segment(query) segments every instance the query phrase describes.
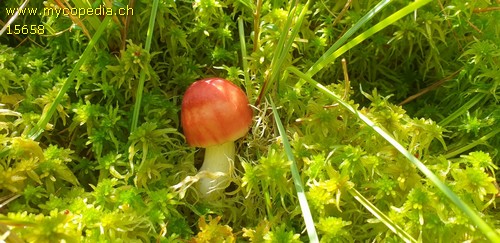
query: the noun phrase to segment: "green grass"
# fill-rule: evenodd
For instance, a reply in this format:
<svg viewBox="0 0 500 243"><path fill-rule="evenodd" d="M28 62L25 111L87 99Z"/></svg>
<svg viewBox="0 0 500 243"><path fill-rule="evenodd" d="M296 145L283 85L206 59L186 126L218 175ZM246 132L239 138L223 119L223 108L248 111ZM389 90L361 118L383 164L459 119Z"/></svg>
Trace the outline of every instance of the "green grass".
<svg viewBox="0 0 500 243"><path fill-rule="evenodd" d="M386 131L388 130L378 126L366 116L360 113L350 105L342 100L341 98L305 74L294 68L289 68L290 71L309 82L330 98L343 106L374 130L386 140L412 163L437 187L463 212L467 215L492 242L500 241L500 237L497 232L493 229L471 208L463 201L425 165L396 140ZM359 197L358 193L355 194Z"/></svg>
<svg viewBox="0 0 500 243"><path fill-rule="evenodd" d="M291 161L290 168L300 206L308 234L310 242L319 242L314 223L306 197L304 186L301 180L300 173L289 142L287 138L285 129L283 125L280 120L279 115L274 104L271 98L270 102L272 106L274 118L278 127L279 133L282 140L285 151L287 158Z"/></svg>
<svg viewBox="0 0 500 243"><path fill-rule="evenodd" d="M446 2L425 0L409 1L225 1L189 1L115 2L107 7L116 9L128 5L134 6L134 15L128 16L7 16L0 24L42 24L47 31L44 35L2 33L0 38L0 240L16 242L95 241L220 242L339 242L386 241L424 242L498 241L497 180L499 137L499 27L494 23L500 18L497 4L484 1L467 2L459 0ZM190 148L185 141L179 119L182 96L189 85L198 79L218 75L244 88L254 111L254 121L248 135L237 141L237 158L231 184L219 199L208 201L200 198L194 185L204 149ZM44 3L29 2L26 8L60 7L67 2L48 1ZM0 12L19 7L16 1L0 2ZM96 6L101 3L76 1L74 7ZM341 69L338 58L345 60ZM404 107L395 104L404 100Z"/></svg>

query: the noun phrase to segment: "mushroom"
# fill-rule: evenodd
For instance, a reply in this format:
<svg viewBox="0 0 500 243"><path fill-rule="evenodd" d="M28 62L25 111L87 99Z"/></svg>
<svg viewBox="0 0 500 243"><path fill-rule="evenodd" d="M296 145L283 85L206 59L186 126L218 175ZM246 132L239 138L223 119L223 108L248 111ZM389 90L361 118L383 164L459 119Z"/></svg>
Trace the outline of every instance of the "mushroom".
<svg viewBox="0 0 500 243"><path fill-rule="evenodd" d="M228 186L232 171L232 166L235 156L235 148L234 141L244 136L250 128L253 113L248 100L244 92L237 86L229 81L221 78L214 77L200 80L195 82L188 88L182 100L181 117L181 121L185 137L190 146L206 148L204 162L197 175L204 173L206 175L200 176L197 187L202 197L206 198L218 191Z"/></svg>

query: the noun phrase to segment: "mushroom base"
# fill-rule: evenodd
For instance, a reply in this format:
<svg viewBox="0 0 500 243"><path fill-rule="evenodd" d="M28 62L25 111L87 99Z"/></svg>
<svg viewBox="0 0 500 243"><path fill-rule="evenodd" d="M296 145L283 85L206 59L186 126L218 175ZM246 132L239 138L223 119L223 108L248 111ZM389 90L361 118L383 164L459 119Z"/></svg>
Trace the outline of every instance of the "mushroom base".
<svg viewBox="0 0 500 243"><path fill-rule="evenodd" d="M224 144L208 147L206 148L204 162L198 173L200 178L197 184L198 190L203 198L212 197L219 193L229 185L234 163L235 153L235 146L233 141Z"/></svg>

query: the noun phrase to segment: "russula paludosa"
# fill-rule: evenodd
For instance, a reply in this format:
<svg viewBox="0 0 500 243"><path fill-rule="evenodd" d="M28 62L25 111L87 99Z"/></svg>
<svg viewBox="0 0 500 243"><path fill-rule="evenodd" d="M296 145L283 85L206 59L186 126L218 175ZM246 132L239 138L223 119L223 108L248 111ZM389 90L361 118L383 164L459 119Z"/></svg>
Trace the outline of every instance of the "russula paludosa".
<svg viewBox="0 0 500 243"><path fill-rule="evenodd" d="M231 172L231 164L235 157L235 148L234 141L244 136L249 130L252 120L253 113L248 100L245 94L239 87L227 80L220 78L213 77L200 80L192 84L187 90L182 100L181 117L181 121L185 137L190 146L206 148L203 165L198 172L204 171L210 173L210 176L201 177L197 185L199 191L203 197L207 197L212 192L223 188Z"/></svg>

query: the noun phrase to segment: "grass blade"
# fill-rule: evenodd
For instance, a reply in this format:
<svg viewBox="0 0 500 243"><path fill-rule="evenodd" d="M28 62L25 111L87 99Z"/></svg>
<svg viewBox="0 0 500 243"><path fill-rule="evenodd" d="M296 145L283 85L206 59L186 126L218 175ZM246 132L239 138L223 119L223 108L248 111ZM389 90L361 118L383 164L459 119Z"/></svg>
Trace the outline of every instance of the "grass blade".
<svg viewBox="0 0 500 243"><path fill-rule="evenodd" d="M480 93L478 94L472 98L466 103L465 104L450 115L444 119L439 122L438 125L442 126L446 126L447 125L452 121L454 120L466 112L480 101L484 99L487 95L484 93Z"/></svg>
<svg viewBox="0 0 500 243"><path fill-rule="evenodd" d="M314 243L319 241L314 224L314 221L312 217L303 186L298 168L290 145L288 141L285 129L282 124L276 109L275 105L271 98L270 100L271 104L275 121L277 125L284 148L288 158L291 162L291 171L297 194L302 213L305 223L307 232L308 232L309 241Z"/></svg>
<svg viewBox="0 0 500 243"><path fill-rule="evenodd" d="M328 64L328 57L330 56L354 34L360 28L391 2L391 0L383 0L374 7L355 24L343 35L327 50L307 72L307 74L314 75Z"/></svg>
<svg viewBox="0 0 500 243"><path fill-rule="evenodd" d="M74 80L76 75L85 61L89 58L91 51L100 38L105 29L107 28L111 18L110 16L106 16L99 27L87 46L83 53L59 91L54 101L49 108L46 113L43 113L40 119L36 125L32 128L28 134L28 137L35 140L39 137L52 117L57 107L68 90Z"/></svg>
<svg viewBox="0 0 500 243"><path fill-rule="evenodd" d="M271 87L280 73L287 54L289 53L292 46L293 42L299 31L308 9L309 1L305 4L300 13L298 17L297 21L294 25L290 34L286 30L290 29L295 13L298 9L298 2L294 1L291 8L288 16L287 21L278 41L276 53L273 57L271 63L270 74L266 76L264 83L262 86L260 93L255 104L258 105L261 99L267 94L269 87Z"/></svg>
<svg viewBox="0 0 500 243"><path fill-rule="evenodd" d="M84 17L90 24L94 30L98 28L99 26L99 19L98 15L94 14L89 14ZM80 9L86 9L94 7L92 6L91 6L90 2L82 0L74 0L72 1L75 6L75 8ZM111 6L107 6L105 7L109 7Z"/></svg>
<svg viewBox="0 0 500 243"><path fill-rule="evenodd" d="M245 38L244 33L243 19L239 16L238 21L239 37L240 41L242 57L242 66L244 74L245 85L247 97L250 99L248 100L253 100L253 90L251 82L249 76L248 70L247 55Z"/></svg>
<svg viewBox="0 0 500 243"><path fill-rule="evenodd" d="M469 143L469 144L464 146L459 149L456 150L448 153L443 156L448 159L451 158L452 158L478 145L482 144L486 144L486 141L491 138L496 137L494 136L498 133L500 133L500 129L497 129L492 131L473 142Z"/></svg>
<svg viewBox="0 0 500 243"><path fill-rule="evenodd" d="M406 242L418 242L414 238L396 224L386 215L381 211L360 193L356 190L352 188L348 190L348 192L369 211L392 231L402 239Z"/></svg>
<svg viewBox="0 0 500 243"><path fill-rule="evenodd" d="M25 0L19 7L14 14L7 22L0 31L0 36L4 35L3 34L12 23L16 20L19 15L19 12L23 10L29 2L29 0Z"/></svg>
<svg viewBox="0 0 500 243"><path fill-rule="evenodd" d="M134 105L133 115L132 119L131 128L131 133L137 129L140 110L142 99L142 95L144 87L146 73L144 69L141 70L138 87L136 93L136 101ZM145 49L148 53L150 51L152 39L154 28L159 1L158 0L154 0L149 21L148 29L146 39Z"/></svg>
<svg viewBox="0 0 500 243"><path fill-rule="evenodd" d="M430 2L432 0L417 0L381 21L366 31L362 33L338 49L336 50L337 46L339 46L344 42L337 41L323 56L319 58L317 62L305 73L311 77L313 76L322 69L326 66L331 63L337 58L346 52L371 36L397 21L403 17ZM347 33L351 34L355 31L370 18L376 13L383 7L390 2L388 1L384 1L380 3L359 21L353 28L356 27L358 28L353 31L349 30L341 39L344 41L348 38ZM300 79L296 86L299 87L304 83ZM360 22L363 20L365 22ZM368 18L365 20L364 18Z"/></svg>
<svg viewBox="0 0 500 243"><path fill-rule="evenodd" d="M468 205L463 201L429 169L418 159L413 154L408 151L397 141L389 134L385 130L378 126L372 121L338 96L316 81L306 74L302 73L296 67L289 67L288 70L317 88L321 92L340 104L355 115L374 130L394 147L412 163L437 187L465 214L469 217L469 218L485 235L489 239L493 242L500 242L500 237L496 231L492 228Z"/></svg>

